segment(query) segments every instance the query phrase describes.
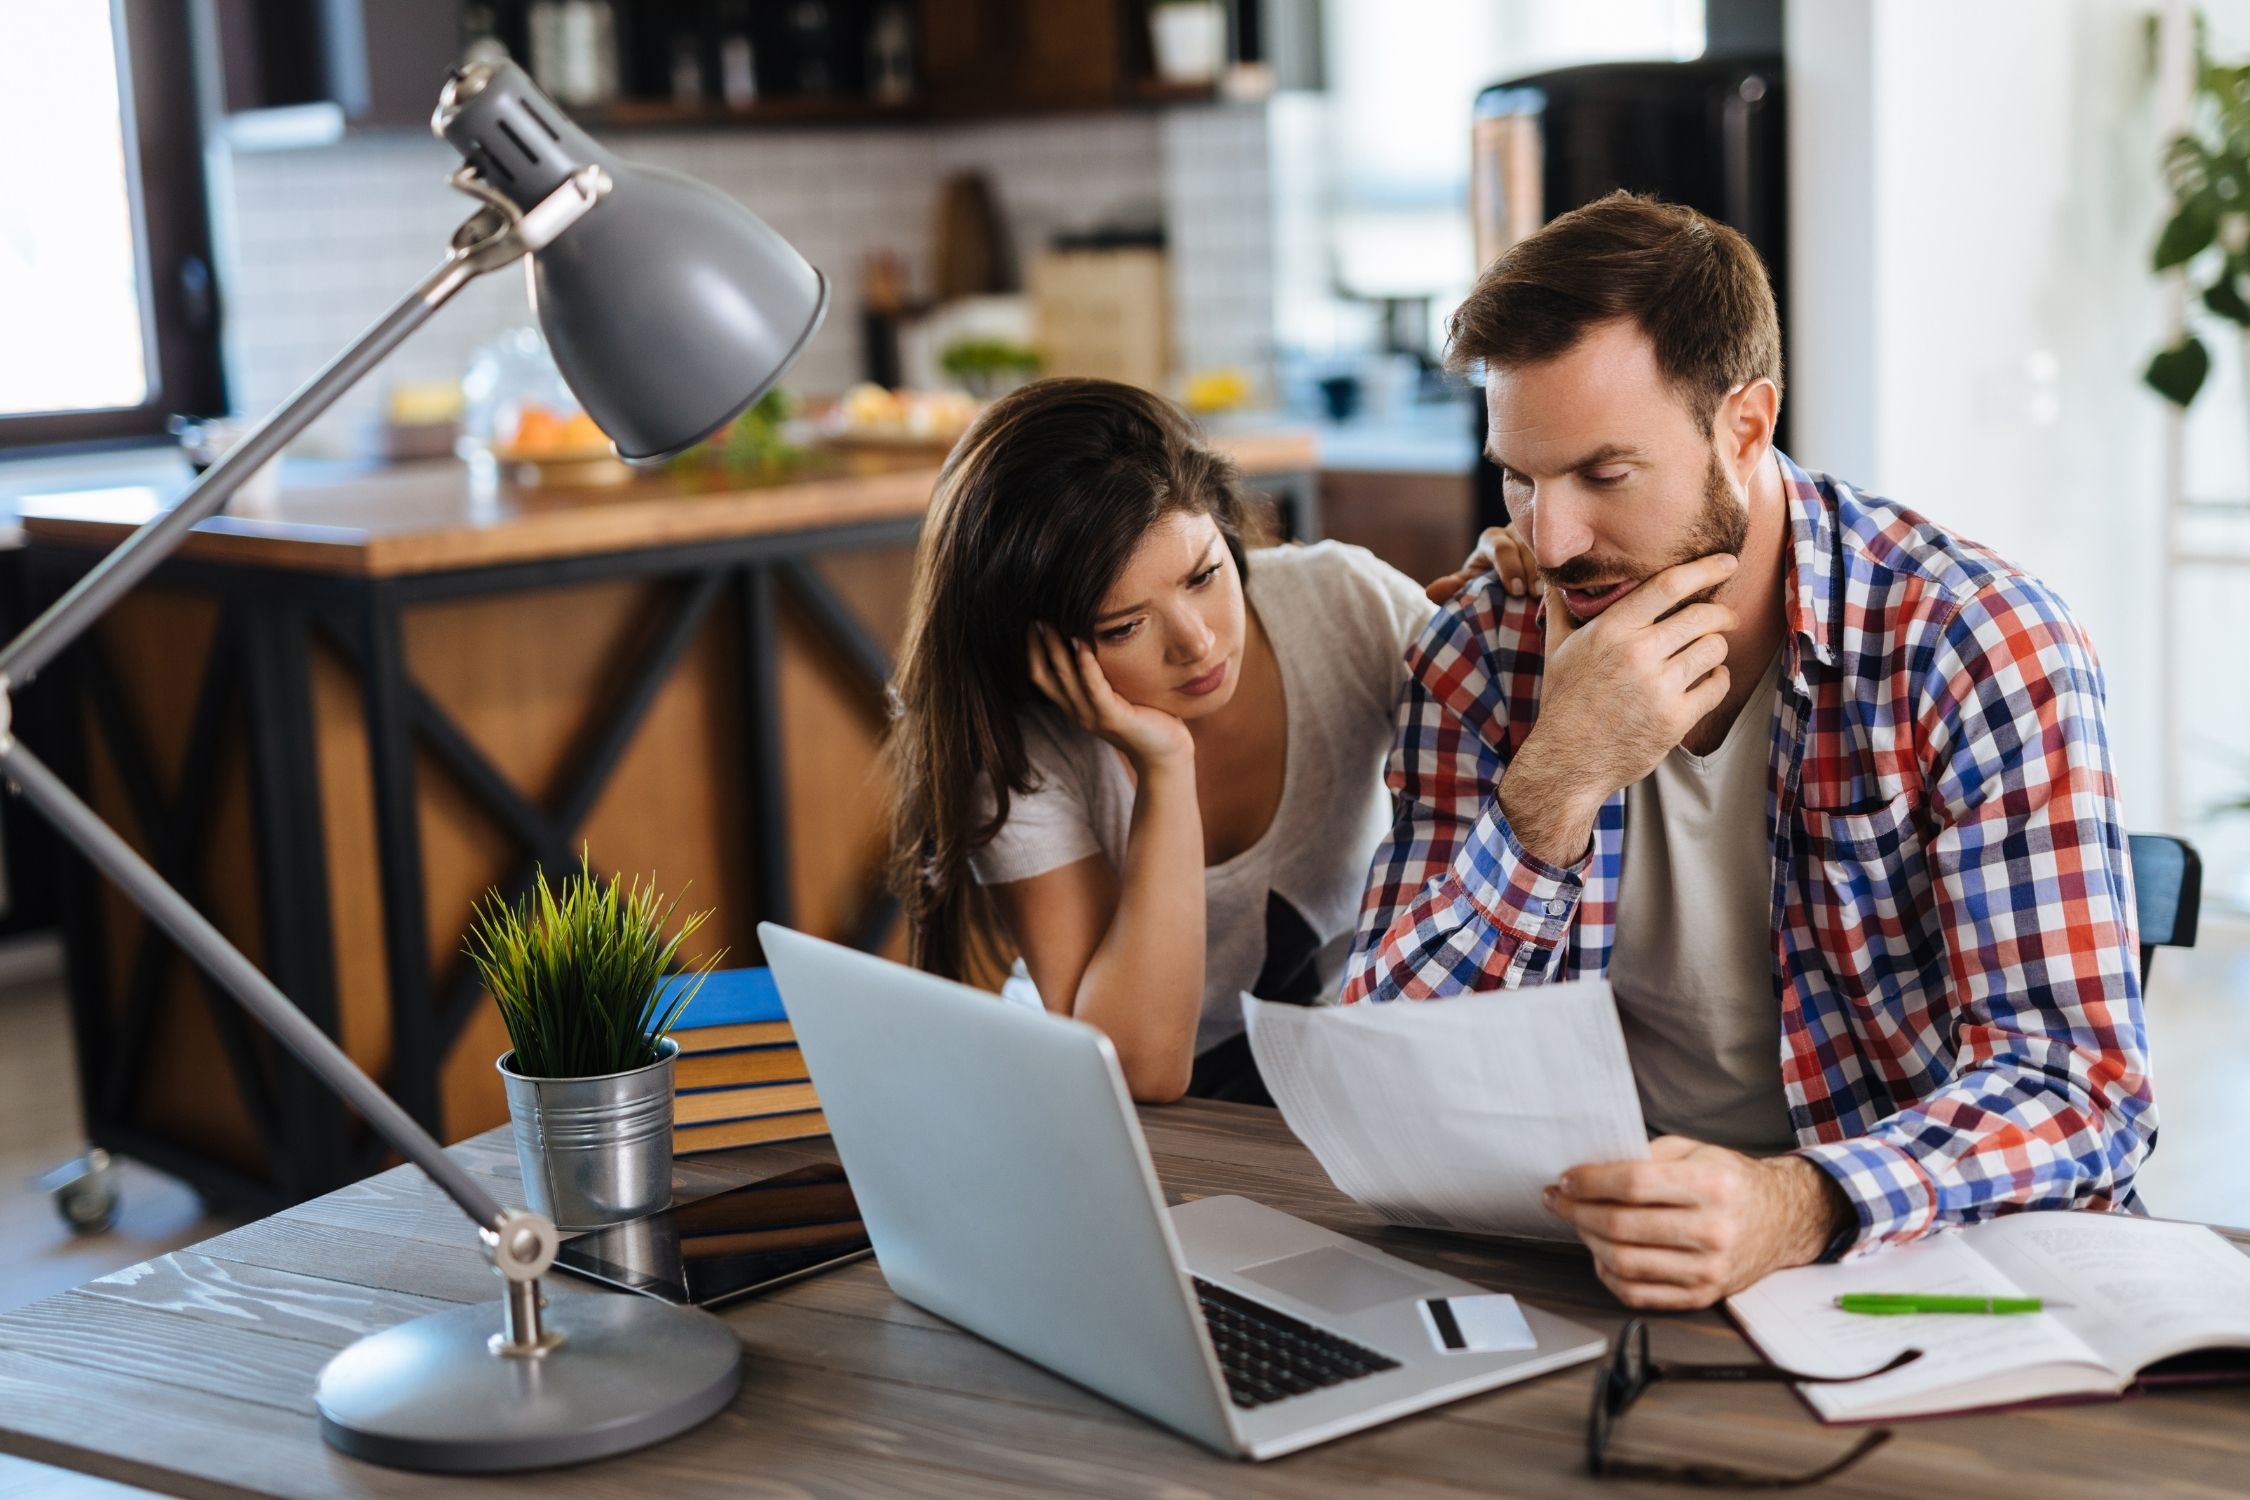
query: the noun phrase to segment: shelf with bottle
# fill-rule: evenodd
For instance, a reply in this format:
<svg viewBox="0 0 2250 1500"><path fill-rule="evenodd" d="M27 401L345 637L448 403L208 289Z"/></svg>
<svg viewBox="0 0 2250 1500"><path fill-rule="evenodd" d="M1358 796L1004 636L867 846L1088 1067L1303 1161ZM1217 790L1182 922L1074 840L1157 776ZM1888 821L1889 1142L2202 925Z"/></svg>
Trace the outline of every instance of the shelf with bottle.
<svg viewBox="0 0 2250 1500"><path fill-rule="evenodd" d="M596 128L703 128L910 123L1202 104L1263 93L1240 85L1261 69L1244 65L1226 42L1241 20L1206 25L1206 56L1193 68L1155 56L1155 9L1172 23L1189 14L1247 14L1242 0L1210 0L1184 8L1148 0L466 0L462 16L473 49L497 49L521 60L558 100Z"/></svg>
<svg viewBox="0 0 2250 1500"><path fill-rule="evenodd" d="M462 17L473 48L498 48L519 59L560 103L594 117L661 123L899 115L915 96L916 0L667 0L469 0Z"/></svg>
<svg viewBox="0 0 2250 1500"><path fill-rule="evenodd" d="M933 111L918 101L883 103L866 99L831 97L787 97L752 100L740 105L623 98L575 111L576 117L589 128L647 130L764 126L882 125L929 119Z"/></svg>

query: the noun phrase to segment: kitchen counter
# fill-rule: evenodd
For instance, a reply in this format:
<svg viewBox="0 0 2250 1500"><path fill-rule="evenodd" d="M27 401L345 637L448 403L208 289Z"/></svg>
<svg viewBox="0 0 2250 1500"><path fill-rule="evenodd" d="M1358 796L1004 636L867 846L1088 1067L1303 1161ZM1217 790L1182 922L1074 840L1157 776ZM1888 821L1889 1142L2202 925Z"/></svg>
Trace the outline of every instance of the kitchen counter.
<svg viewBox="0 0 2250 1500"><path fill-rule="evenodd" d="M904 619L913 545L932 490L935 455L825 457L814 473L783 483L698 489L671 473L572 491L478 485L462 463L426 463L286 486L271 503L211 519L23 695L18 731L411 1113L447 1141L481 1132L507 1117L495 1064L506 1035L461 951L472 906L490 890L514 901L539 869L561 873L588 847L597 871L645 877L711 920L679 956L688 963L724 948L728 965L758 963L756 923L764 918L898 957L904 935L883 885L885 688ZM262 1213L366 1175L384 1151L75 857L54 862L89 1139L180 1174L218 1203ZM24 495L22 566L30 605L56 596L170 497L153 485ZM1217 438L1297 535L1317 534L1311 434L1266 430Z"/></svg>
<svg viewBox="0 0 2250 1500"><path fill-rule="evenodd" d="M265 507L239 506L198 526L178 555L204 560L373 578L536 561L643 547L671 546L916 517L926 508L939 463L934 452L817 452L807 472L780 480L747 484L664 472L612 485L538 489L476 480L468 466L454 460L402 465L323 483L291 486ZM26 535L55 545L109 547L169 502L152 486L27 493L16 505ZM1222 434L1214 442L1250 477L1303 474L1317 466L1318 445L1309 430L1261 429Z"/></svg>
<svg viewBox="0 0 2250 1500"><path fill-rule="evenodd" d="M1466 399L1408 405L1383 415L1361 415L1345 422L1321 421L1314 428L1322 470L1464 476L1475 467L1476 451L1472 408Z"/></svg>

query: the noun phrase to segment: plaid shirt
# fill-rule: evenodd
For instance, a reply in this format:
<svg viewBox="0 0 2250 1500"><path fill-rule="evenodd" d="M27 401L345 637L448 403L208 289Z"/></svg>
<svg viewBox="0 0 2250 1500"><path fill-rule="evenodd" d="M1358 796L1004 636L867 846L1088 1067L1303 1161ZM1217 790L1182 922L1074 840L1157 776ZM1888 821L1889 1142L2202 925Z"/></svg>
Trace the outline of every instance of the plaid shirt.
<svg viewBox="0 0 2250 1500"><path fill-rule="evenodd" d="M1779 453L1793 541L1785 591L1788 632L1769 758L1774 980L1781 1012L1781 1074L1800 1153L1836 1178L1859 1217L1830 1253L1904 1241L2005 1209L2129 1206L2135 1168L2155 1140L2126 840L2115 804L2100 670L2085 634L2045 585L1901 507L1801 469ZM1536 718L1543 667L1544 604L1479 583L1436 617L1413 647L1388 774L1397 820L1377 852L1343 995L1345 1003L1502 989L1606 973L1627 831L1622 791L1601 808L1587 856L1563 869L1526 852L1501 814L1495 789Z"/></svg>

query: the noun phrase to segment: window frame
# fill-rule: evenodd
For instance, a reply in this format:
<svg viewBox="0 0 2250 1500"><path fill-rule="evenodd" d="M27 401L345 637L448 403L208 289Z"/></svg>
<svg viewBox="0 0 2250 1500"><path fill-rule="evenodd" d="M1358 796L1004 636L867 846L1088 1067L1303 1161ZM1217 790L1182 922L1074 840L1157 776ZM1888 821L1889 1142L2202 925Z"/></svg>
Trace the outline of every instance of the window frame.
<svg viewBox="0 0 2250 1500"><path fill-rule="evenodd" d="M123 446L167 437L173 415L212 416L226 411L227 397L220 328L220 292L213 253L190 7L179 0L112 0L112 16L123 59L119 96L127 105L129 177L154 353L149 398L133 407L0 415L0 454L21 458L29 450Z"/></svg>

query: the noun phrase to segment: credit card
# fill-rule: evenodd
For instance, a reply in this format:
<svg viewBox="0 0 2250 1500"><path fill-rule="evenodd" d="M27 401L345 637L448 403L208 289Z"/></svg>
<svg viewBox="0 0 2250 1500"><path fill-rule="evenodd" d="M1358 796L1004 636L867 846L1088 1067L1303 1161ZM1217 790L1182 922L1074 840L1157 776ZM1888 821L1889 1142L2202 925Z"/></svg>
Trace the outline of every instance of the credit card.
<svg viewBox="0 0 2250 1500"><path fill-rule="evenodd" d="M1536 1349L1539 1345L1514 1297L1507 1294L1479 1294L1465 1296L1424 1298L1419 1305L1425 1325L1438 1347L1449 1352L1499 1352Z"/></svg>

